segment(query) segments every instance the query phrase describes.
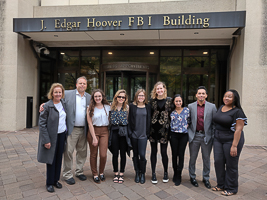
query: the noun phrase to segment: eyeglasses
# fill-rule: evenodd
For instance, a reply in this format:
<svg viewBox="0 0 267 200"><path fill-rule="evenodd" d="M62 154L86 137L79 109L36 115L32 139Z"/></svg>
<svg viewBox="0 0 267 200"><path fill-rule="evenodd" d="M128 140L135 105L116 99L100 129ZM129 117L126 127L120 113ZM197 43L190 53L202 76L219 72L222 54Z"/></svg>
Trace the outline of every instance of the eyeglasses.
<svg viewBox="0 0 267 200"><path fill-rule="evenodd" d="M117 98L125 99L127 97L123 96L117 96Z"/></svg>
<svg viewBox="0 0 267 200"><path fill-rule="evenodd" d="M138 95L138 97L145 97L145 95Z"/></svg>

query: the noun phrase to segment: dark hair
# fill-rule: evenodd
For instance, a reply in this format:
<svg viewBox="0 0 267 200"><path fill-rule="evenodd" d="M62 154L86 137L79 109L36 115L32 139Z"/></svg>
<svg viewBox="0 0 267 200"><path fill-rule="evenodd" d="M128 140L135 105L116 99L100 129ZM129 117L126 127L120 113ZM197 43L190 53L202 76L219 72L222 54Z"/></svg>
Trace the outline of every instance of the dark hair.
<svg viewBox="0 0 267 200"><path fill-rule="evenodd" d="M231 89L227 91L224 93L231 92L232 92L234 97L233 101L233 105L231 106L235 106L240 109L243 110L241 106L240 99L240 97L237 91L233 89Z"/></svg>
<svg viewBox="0 0 267 200"><path fill-rule="evenodd" d="M94 99L94 94L97 92L101 93L102 97L102 102L100 102L104 105L102 106L107 105L109 105L108 101L106 99L104 92L100 89L94 89L96 90L92 90L94 91L92 92L90 101L89 106L89 113L86 113L92 118L94 114L94 109L96 105L96 103Z"/></svg>
<svg viewBox="0 0 267 200"><path fill-rule="evenodd" d="M196 91L196 95L198 92L198 90L203 89L207 92L205 93L208 94L207 90L205 86L199 86Z"/></svg>
<svg viewBox="0 0 267 200"><path fill-rule="evenodd" d="M182 100L182 108L184 104L184 102L182 96L179 94L175 94L172 99L171 104L171 111L175 110L176 107L174 103L175 99L175 98L180 97Z"/></svg>

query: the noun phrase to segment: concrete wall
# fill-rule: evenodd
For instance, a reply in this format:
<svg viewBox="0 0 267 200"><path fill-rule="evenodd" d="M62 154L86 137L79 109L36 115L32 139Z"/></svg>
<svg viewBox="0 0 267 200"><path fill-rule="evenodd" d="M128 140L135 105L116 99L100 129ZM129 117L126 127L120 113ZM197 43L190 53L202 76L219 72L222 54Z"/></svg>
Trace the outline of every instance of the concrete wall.
<svg viewBox="0 0 267 200"><path fill-rule="evenodd" d="M256 4L254 0L246 0L246 25L244 37L244 51L243 68L242 97L242 105L247 116L249 125L245 128L245 133L247 144L258 144L267 145L267 133L266 135L267 125L266 121L267 119L267 88L266 86L267 74L267 23L266 19L267 9L266 0L258 0Z"/></svg>
<svg viewBox="0 0 267 200"><path fill-rule="evenodd" d="M122 15L127 15L150 14L178 13L205 12L209 12L236 11L236 2L232 0L215 1L213 0L189 0L187 1L167 1L161 2L139 3L110 4L87 5L65 6L39 6L34 8L34 17L66 17L70 16L74 17L81 16L99 16Z"/></svg>
<svg viewBox="0 0 267 200"><path fill-rule="evenodd" d="M41 5L39 0L1 0L0 3L1 7L0 8L0 22L1 26L0 31L1 38L0 43L0 85L1 83L0 92L0 131L5 130L18 130L26 127L26 104L27 96L33 96L35 104L37 99L36 92L36 78L37 76L36 71L37 63L30 49L29 42L22 37L15 33L13 33L13 18L20 17L33 17L33 6ZM34 113L37 112L35 108ZM34 117L35 123L35 114Z"/></svg>

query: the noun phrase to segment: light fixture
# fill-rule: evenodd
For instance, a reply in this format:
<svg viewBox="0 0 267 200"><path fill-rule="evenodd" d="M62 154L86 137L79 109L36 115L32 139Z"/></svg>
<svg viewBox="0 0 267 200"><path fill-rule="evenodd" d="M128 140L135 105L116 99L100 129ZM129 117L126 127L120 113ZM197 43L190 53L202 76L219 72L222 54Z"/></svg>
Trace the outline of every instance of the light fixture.
<svg viewBox="0 0 267 200"><path fill-rule="evenodd" d="M119 34L123 36L124 34L125 33L121 33Z"/></svg>
<svg viewBox="0 0 267 200"><path fill-rule="evenodd" d="M58 37L58 35L54 35L54 37Z"/></svg>
<svg viewBox="0 0 267 200"><path fill-rule="evenodd" d="M60 54L64 55L66 53L62 52Z"/></svg>
<svg viewBox="0 0 267 200"><path fill-rule="evenodd" d="M108 52L109 56L110 55L114 54L112 52Z"/></svg>
<svg viewBox="0 0 267 200"><path fill-rule="evenodd" d="M203 52L204 55L207 55L209 53L207 52Z"/></svg>
<svg viewBox="0 0 267 200"><path fill-rule="evenodd" d="M194 32L194 34L199 34L199 32Z"/></svg>
<svg viewBox="0 0 267 200"><path fill-rule="evenodd" d="M151 55L154 55L154 52L150 52Z"/></svg>

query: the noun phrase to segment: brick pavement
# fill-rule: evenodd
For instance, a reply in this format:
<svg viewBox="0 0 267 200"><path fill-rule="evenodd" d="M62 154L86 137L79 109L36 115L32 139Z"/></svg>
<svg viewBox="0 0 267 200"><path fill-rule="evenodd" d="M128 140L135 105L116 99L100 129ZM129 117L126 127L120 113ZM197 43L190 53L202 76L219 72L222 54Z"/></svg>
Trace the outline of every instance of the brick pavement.
<svg viewBox="0 0 267 200"><path fill-rule="evenodd" d="M154 185L150 182L151 176L151 172L149 159L150 151L150 145L148 145L147 152L148 163L146 177L147 181L144 185L134 183L134 172L132 163L130 158L127 158L127 162L125 176L125 182L122 184L116 184L112 182L113 175L111 161L111 155L109 152L105 172L107 180L98 185L93 182L89 165L88 158L83 171L89 180L81 181L76 178L76 185L67 185L62 179L63 189L55 189L55 193L47 193L45 186L45 164L38 163L36 159L36 155L38 135L38 128L26 129L15 132L0 132L0 200L10 199L25 199L30 200L47 199L51 200L58 199L76 199L80 200L85 199L97 199L101 200L110 199L145 199L149 200L166 199L179 199L183 200L188 199L196 199L200 200L209 199L246 199L250 200L267 199L267 148L258 146L245 146L241 155L239 167L239 190L238 194L230 197L225 197L216 192L206 189L201 181L202 161L199 154L197 162L197 179L199 183L198 188L192 186L189 181L188 168L189 153L187 147L185 158L185 167L182 178L182 184L176 188L171 180L167 183L162 183L163 171L160 155L158 153L157 176L159 183ZM210 181L213 187L216 183L214 168L212 158L211 175ZM171 166L171 156L169 158L169 175L171 178L173 174ZM170 147L168 147L168 155L171 155Z"/></svg>

